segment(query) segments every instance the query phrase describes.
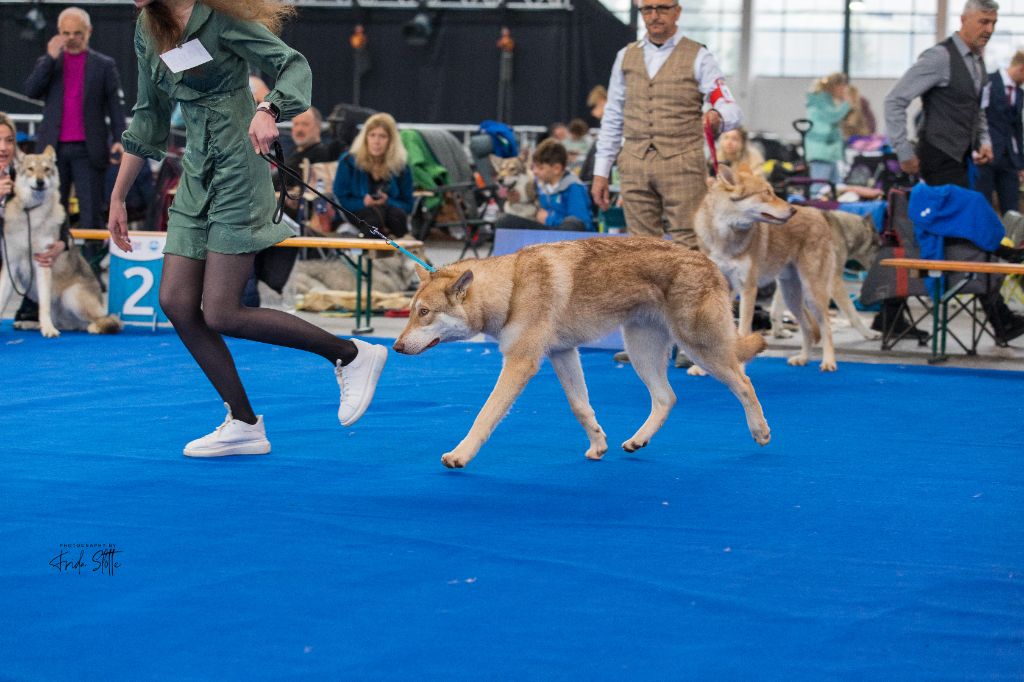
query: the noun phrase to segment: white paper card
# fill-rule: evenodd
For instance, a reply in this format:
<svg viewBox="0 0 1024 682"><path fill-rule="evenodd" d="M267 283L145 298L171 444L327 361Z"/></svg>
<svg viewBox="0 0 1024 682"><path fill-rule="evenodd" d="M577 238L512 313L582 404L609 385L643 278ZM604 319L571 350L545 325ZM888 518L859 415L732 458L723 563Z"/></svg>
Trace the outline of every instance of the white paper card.
<svg viewBox="0 0 1024 682"><path fill-rule="evenodd" d="M212 57L197 38L160 55L161 59L173 73L179 73L211 61Z"/></svg>

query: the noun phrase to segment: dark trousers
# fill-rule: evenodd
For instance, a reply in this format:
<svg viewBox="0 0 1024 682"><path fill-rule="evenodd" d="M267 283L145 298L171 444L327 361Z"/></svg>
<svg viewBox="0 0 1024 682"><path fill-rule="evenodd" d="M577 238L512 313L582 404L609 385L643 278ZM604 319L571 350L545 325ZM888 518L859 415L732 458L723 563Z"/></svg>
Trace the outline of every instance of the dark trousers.
<svg viewBox="0 0 1024 682"><path fill-rule="evenodd" d="M57 162L61 185L61 202L67 210L71 186L74 185L79 207L79 228L104 229L106 225L101 213L103 202L103 195L106 166L98 168L94 166L90 160L85 143L74 142L72 143L59 143L57 151Z"/></svg>
<svg viewBox="0 0 1024 682"><path fill-rule="evenodd" d="M968 188L967 155L958 160L928 143L927 140L920 140L916 152L919 160L921 177L928 185L939 185L952 184Z"/></svg>
<svg viewBox="0 0 1024 682"><path fill-rule="evenodd" d="M978 179L976 189L984 195L990 202L993 191L997 194L997 202L996 206L1001 216L1010 210L1018 210L1019 202L1020 182L1017 169L1012 166L1007 159L1003 160L978 167Z"/></svg>
<svg viewBox="0 0 1024 682"><path fill-rule="evenodd" d="M408 233L408 219L406 213L397 207L386 205L367 207L355 213L357 217L382 231L386 234L397 238L402 237ZM357 229L366 237L375 236L359 220L352 221Z"/></svg>
<svg viewBox="0 0 1024 682"><path fill-rule="evenodd" d="M575 231L582 231L586 230L584 222L578 218L572 216L568 217L560 224L556 226L549 226L534 220L514 215L506 214L499 217L495 223L495 228L508 229L527 229L550 230Z"/></svg>

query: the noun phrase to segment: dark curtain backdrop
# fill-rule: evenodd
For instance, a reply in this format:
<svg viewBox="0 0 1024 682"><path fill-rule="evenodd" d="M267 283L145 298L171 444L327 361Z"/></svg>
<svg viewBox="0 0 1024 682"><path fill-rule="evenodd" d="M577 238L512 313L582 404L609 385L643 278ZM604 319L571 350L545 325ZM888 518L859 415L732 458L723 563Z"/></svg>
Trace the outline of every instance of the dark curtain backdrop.
<svg viewBox="0 0 1024 682"><path fill-rule="evenodd" d="M287 25L282 37L307 57L314 73L313 101L326 115L335 103L352 101L354 60L349 38L357 22L366 26L370 67L362 80L360 105L392 113L401 122L475 123L497 116L499 53L496 44L502 24L510 27L515 42L512 123L543 125L581 115L592 124L584 99L595 84L606 84L616 52L631 39L631 31L595 0L574 0L574 11L498 11L447 10L433 13L435 30L430 43L423 47L408 46L402 38L402 26L415 15L413 11L300 8L299 18ZM48 24L43 36L33 41L23 40L21 20L32 4L0 4L0 86L22 92L22 83L56 29L56 17L66 5L42 4ZM85 5L95 28L90 46L117 59L129 108L135 99L137 71L132 46L135 10L128 2L125 6ZM0 94L0 110L23 113L40 113L40 108Z"/></svg>

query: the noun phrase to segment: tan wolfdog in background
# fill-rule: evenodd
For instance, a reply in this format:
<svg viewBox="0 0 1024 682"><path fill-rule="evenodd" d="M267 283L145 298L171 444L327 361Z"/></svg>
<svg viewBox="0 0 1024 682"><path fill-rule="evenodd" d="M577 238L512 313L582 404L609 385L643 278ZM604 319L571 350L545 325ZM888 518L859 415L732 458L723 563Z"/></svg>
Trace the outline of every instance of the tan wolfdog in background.
<svg viewBox="0 0 1024 682"><path fill-rule="evenodd" d="M802 335L802 351L788 359L790 365L804 365L808 361L811 345L821 339L823 348L821 371L835 371L836 363L830 327L827 317L835 273L835 248L830 227L821 213L814 209L794 207L776 196L767 180L722 166L717 180L710 187L695 216L695 229L702 246L740 294L740 335L750 334L758 287L777 279L786 304L796 316Z"/></svg>
<svg viewBox="0 0 1024 682"><path fill-rule="evenodd" d="M727 283L713 263L704 255L656 238L633 237L629 238L599 238L534 245L508 255L456 262L432 274L421 268L421 284L411 304L410 320L393 346L398 353L417 354L442 342L468 339L482 332L497 337L504 360L499 380L465 438L441 459L446 467L464 467L476 454L548 355L573 410L591 442L585 457L599 460L607 450L606 437L591 407L577 348L581 343L599 338L620 326L632 366L651 393L652 411L637 432L621 445L628 453L645 446L664 423L676 399L667 378L667 362L673 342L681 344L688 356L727 386L742 403L750 433L759 444L768 444L771 435L759 401L742 365L764 349L766 343L759 334L738 335L733 321Z"/></svg>

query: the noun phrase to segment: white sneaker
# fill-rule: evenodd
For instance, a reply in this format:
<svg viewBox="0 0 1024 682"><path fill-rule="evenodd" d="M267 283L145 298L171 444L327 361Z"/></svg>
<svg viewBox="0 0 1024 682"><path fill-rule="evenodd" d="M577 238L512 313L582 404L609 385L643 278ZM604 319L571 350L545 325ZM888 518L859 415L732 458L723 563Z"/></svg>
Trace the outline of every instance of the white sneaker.
<svg viewBox="0 0 1024 682"><path fill-rule="evenodd" d="M363 415L373 398L377 382L388 357L387 349L383 345L370 344L357 339L351 339L357 348L357 356L350 364L342 366L340 360L336 363L335 372L340 390L340 404L338 414L339 421L344 426L351 426Z"/></svg>
<svg viewBox="0 0 1024 682"><path fill-rule="evenodd" d="M183 455L191 457L216 457L234 455L255 455L266 454L271 451L271 445L266 436L263 418L259 415L255 424L249 424L233 418L229 406L225 403L228 412L224 422L211 433L201 438L192 441L185 446Z"/></svg>

